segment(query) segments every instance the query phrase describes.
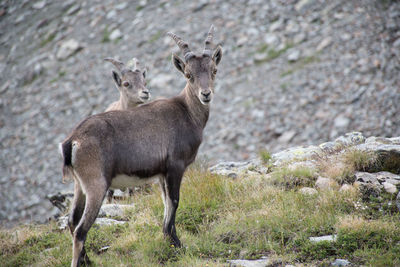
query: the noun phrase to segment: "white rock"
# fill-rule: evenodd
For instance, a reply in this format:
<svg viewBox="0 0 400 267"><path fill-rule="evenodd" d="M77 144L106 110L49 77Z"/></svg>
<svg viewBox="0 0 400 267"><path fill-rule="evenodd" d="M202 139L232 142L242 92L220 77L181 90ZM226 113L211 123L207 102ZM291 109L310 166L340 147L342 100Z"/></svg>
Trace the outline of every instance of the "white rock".
<svg viewBox="0 0 400 267"><path fill-rule="evenodd" d="M276 34L268 33L267 33L264 38L265 43L270 46L274 47L278 45L279 43L279 39L277 35Z"/></svg>
<svg viewBox="0 0 400 267"><path fill-rule="evenodd" d="M383 185L384 188L386 192L391 193L389 194L394 194L398 191L397 190L396 186L388 182L384 182Z"/></svg>
<svg viewBox="0 0 400 267"><path fill-rule="evenodd" d="M330 178L319 177L316 182L315 185L315 187L321 190L330 190L335 188L333 187L338 187L337 182Z"/></svg>
<svg viewBox="0 0 400 267"><path fill-rule="evenodd" d="M120 221L108 218L97 218L95 222L95 224L102 226L107 225L113 225L124 224L128 222L126 221Z"/></svg>
<svg viewBox="0 0 400 267"><path fill-rule="evenodd" d="M331 242L335 242L337 238L337 235L324 235L326 236L315 237L311 237L308 239L312 242L316 242L314 243L325 241Z"/></svg>
<svg viewBox="0 0 400 267"><path fill-rule="evenodd" d="M34 6L31 6L35 9L41 9L46 5L46 1L44 0L43 1L39 1L32 5Z"/></svg>
<svg viewBox="0 0 400 267"><path fill-rule="evenodd" d="M298 191L304 195L309 195L309 196L318 194L318 191L314 188L306 187L304 187L302 188Z"/></svg>
<svg viewBox="0 0 400 267"><path fill-rule="evenodd" d="M278 142L283 143L287 143L291 141L297 133L296 131L292 130L291 131L287 131L282 134L278 139Z"/></svg>
<svg viewBox="0 0 400 267"><path fill-rule="evenodd" d="M355 191L355 190L354 186L347 184L343 184L339 190L339 192L351 192Z"/></svg>
<svg viewBox="0 0 400 267"><path fill-rule="evenodd" d="M321 51L330 45L332 41L332 38L331 37L327 37L325 38L321 41L317 47L317 51Z"/></svg>
<svg viewBox="0 0 400 267"><path fill-rule="evenodd" d="M109 37L111 41L113 41L122 37L122 32L118 29L116 29L112 31Z"/></svg>
<svg viewBox="0 0 400 267"><path fill-rule="evenodd" d="M265 267L269 265L270 264L270 260L266 258L261 258L263 259L253 260L228 260L228 263L229 261L231 267Z"/></svg>
<svg viewBox="0 0 400 267"><path fill-rule="evenodd" d="M347 260L343 259L337 259L330 265L335 266L346 266L350 264L351 263Z"/></svg>
<svg viewBox="0 0 400 267"><path fill-rule="evenodd" d="M343 115L339 115L339 116L335 118L334 122L334 126L337 128L346 128L350 123L350 119Z"/></svg>
<svg viewBox="0 0 400 267"><path fill-rule="evenodd" d="M297 61L299 59L300 55L300 51L298 50L294 50L290 51L287 57L288 61L293 62Z"/></svg>
<svg viewBox="0 0 400 267"><path fill-rule="evenodd" d="M63 60L67 58L73 54L79 49L81 48L81 47L77 41L73 39L68 39L70 40L65 41L61 44L59 49L57 52L56 57L61 60Z"/></svg>
<svg viewBox="0 0 400 267"><path fill-rule="evenodd" d="M304 9L308 6L314 1L311 0L300 0L295 6L295 10L298 11L300 11Z"/></svg>
<svg viewBox="0 0 400 267"><path fill-rule="evenodd" d="M124 215L126 210L134 207L133 205L119 204L103 204L98 215L98 217L123 217Z"/></svg>

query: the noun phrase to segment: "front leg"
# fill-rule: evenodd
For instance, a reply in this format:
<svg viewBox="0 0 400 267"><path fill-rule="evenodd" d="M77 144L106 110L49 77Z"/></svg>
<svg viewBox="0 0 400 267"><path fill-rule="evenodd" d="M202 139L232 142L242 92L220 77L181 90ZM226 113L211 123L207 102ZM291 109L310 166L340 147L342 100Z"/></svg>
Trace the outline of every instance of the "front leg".
<svg viewBox="0 0 400 267"><path fill-rule="evenodd" d="M181 243L176 233L175 220L176 212L178 207L179 201L179 195L181 182L184 171L182 168L170 168L167 173L163 183L165 198L164 203L165 207L164 211L163 234L171 240L171 244L177 247L181 247Z"/></svg>

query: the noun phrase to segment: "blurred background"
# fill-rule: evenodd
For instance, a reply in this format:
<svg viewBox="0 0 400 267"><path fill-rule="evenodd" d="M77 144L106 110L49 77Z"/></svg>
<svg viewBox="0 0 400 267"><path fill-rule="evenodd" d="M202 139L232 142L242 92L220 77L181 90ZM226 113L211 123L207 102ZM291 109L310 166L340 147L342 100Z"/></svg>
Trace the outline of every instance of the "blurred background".
<svg viewBox="0 0 400 267"><path fill-rule="evenodd" d="M165 33L170 30L185 39L194 51L202 51L204 39L211 24L216 26L214 43L223 45L223 56L217 76L216 92L210 117L198 157L207 159L211 164L221 161L242 161L256 157L260 149L274 152L291 146L314 144L333 139L349 131L361 131L366 136L400 136L400 2L387 0L334 1L312 0L231 1L221 0L187 1L123 1L97 0L83 1L73 0L61 1L39 0L3 1L0 6L0 224L8 226L17 221L45 221L56 211L45 196L72 189L72 184L61 184L61 159L57 146L80 120L89 115L101 112L120 97L111 77L112 65L102 60L106 57L113 57L125 62L136 56L148 69L148 86L154 99L177 95L185 86L185 78L171 65L171 52L180 53L174 42Z"/></svg>

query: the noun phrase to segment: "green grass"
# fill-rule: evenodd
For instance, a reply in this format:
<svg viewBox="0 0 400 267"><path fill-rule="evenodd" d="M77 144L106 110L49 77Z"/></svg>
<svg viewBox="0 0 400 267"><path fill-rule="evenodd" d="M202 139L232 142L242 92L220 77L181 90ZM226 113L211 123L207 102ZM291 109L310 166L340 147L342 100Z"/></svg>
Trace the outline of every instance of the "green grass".
<svg viewBox="0 0 400 267"><path fill-rule="evenodd" d="M304 68L307 65L315 62L319 62L319 58L318 57L314 55L315 56L304 57L306 58L301 59L297 62L293 63L293 67L281 73L280 76L283 77L290 75L295 72L299 70Z"/></svg>
<svg viewBox="0 0 400 267"><path fill-rule="evenodd" d="M95 266L227 266L227 260L240 258L253 259L265 256L280 260L286 264L302 263L306 266L313 265L329 265L336 257L345 258L354 263L361 263L367 266L398 266L400 262L400 230L398 226L399 214L394 212L389 215L378 213L373 219L365 218L365 212L356 208L354 202L361 201L358 193L343 193L332 190L309 196L303 195L297 191L298 186L311 186L315 180L315 171L305 167L277 169L267 176L251 177L240 177L234 180L229 178L211 174L200 167L192 167L185 175L181 190L181 199L176 220L177 232L184 245L181 249L172 248L162 235L163 205L157 185L152 186L149 191L138 192L127 201L135 203L134 208L125 214L129 219L128 224L116 226L92 227L86 241L86 249ZM71 238L68 230L59 231L54 223L44 225L21 226L13 229L0 231L0 266L68 266L71 259ZM310 243L309 237L329 234L338 234L337 242ZM110 246L108 251L99 254L99 249L105 246Z"/></svg>
<svg viewBox="0 0 400 267"><path fill-rule="evenodd" d="M264 44L260 46L257 50L257 53L266 53L267 55L267 57L265 59L261 60L259 60L255 62L257 65L265 63L277 58L283 54L289 49L293 47L293 44L289 44L291 43L287 44L286 43L285 47L279 50L273 49L274 48L269 48L267 44Z"/></svg>
<svg viewBox="0 0 400 267"><path fill-rule="evenodd" d="M259 155L264 164L266 164L270 163L270 162L272 158L271 154L270 152L266 150L263 150L259 152Z"/></svg>

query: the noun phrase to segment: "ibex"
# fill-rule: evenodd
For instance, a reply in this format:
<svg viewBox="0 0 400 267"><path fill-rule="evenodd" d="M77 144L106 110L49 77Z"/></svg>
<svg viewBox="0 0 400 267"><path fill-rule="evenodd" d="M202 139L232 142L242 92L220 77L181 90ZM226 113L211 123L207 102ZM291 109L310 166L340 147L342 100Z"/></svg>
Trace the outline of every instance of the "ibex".
<svg viewBox="0 0 400 267"><path fill-rule="evenodd" d="M125 67L125 64L117 60L110 58L106 58L105 60L110 62L116 67L120 74L112 70L112 75L115 83L120 93L120 99L117 101L110 104L106 111L117 110L124 110L135 107L141 104L145 103L150 99L150 95L149 91L146 87L146 81L145 83L146 73L146 69L140 70L139 66L140 64L138 60L134 57Z"/></svg>
<svg viewBox="0 0 400 267"><path fill-rule="evenodd" d="M127 65L117 60L110 58L106 58L105 60L110 62L116 67L120 74L112 70L112 76L117 88L120 93L120 97L118 101L113 102L105 111L120 110L125 110L137 107L139 105L148 102L150 99L150 95L149 91L146 87L146 82L145 80L147 72L145 67L142 71L140 68L140 64L138 60L134 58L127 63ZM108 202L111 203L114 194L114 190L109 189L107 194Z"/></svg>
<svg viewBox="0 0 400 267"><path fill-rule="evenodd" d="M209 117L209 105L213 97L214 89L214 82L217 71L217 66L222 58L222 50L220 45L212 52L213 25L210 30L205 41L204 51L200 54L192 53L187 43L173 33L168 33L183 52L184 60L173 53L172 59L173 63L178 70L183 73L187 80L186 86L178 96L167 99L160 99L131 110L117 111L112 111L91 116L85 119L78 125L61 145L64 163L63 170L63 178L73 177L75 181L74 198L69 219L69 226L73 239L73 257L71 265L76 266L89 261L84 248L84 243L88 232L98 214L108 188L125 188L152 180L157 179L160 185L164 204L163 234L170 239L172 245L180 247L181 243L177 236L175 226L175 216L178 206L181 181L187 166L194 161L199 147L202 141L203 130Z"/></svg>

